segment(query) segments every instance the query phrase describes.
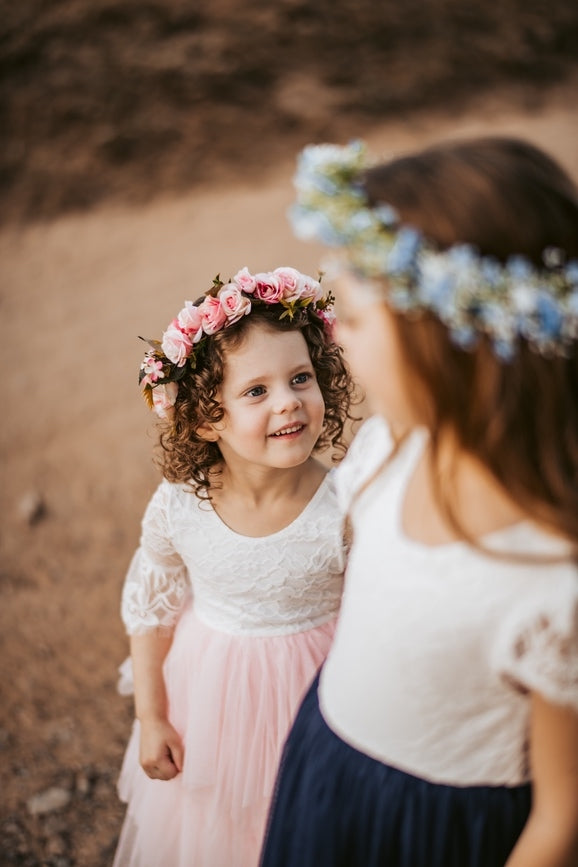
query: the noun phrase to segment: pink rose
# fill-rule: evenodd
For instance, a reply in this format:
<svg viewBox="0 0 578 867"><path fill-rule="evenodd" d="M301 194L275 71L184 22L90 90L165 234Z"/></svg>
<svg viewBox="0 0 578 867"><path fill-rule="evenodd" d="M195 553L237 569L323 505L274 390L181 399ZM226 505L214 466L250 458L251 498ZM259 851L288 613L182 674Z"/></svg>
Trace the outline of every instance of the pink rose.
<svg viewBox="0 0 578 867"><path fill-rule="evenodd" d="M305 276L295 269L290 267L279 267L273 272L277 279L281 288L283 301L293 302L299 299L302 295L302 289L304 282Z"/></svg>
<svg viewBox="0 0 578 867"><path fill-rule="evenodd" d="M255 275L256 287L254 295L266 303L272 304L277 303L282 299L283 291L279 281L276 275L272 273L260 273Z"/></svg>
<svg viewBox="0 0 578 867"><path fill-rule="evenodd" d="M227 318L227 325L231 325L249 313L251 309L251 300L245 296L237 285L230 283L221 288L219 295L219 300Z"/></svg>
<svg viewBox="0 0 578 867"><path fill-rule="evenodd" d="M152 389L152 397L154 410L159 418L163 419L167 419L171 418L174 412L173 408L175 403L178 391L178 383L170 382L165 385L158 385Z"/></svg>
<svg viewBox="0 0 578 867"><path fill-rule="evenodd" d="M201 338L203 333L202 324L202 320L199 308L190 301L186 301L185 306L178 315L177 319L180 329L188 335L193 343L198 342Z"/></svg>
<svg viewBox="0 0 578 867"><path fill-rule="evenodd" d="M164 332L161 346L164 353L170 361L180 367L183 367L192 349L192 342L188 335L183 332L179 326L178 320L174 319L165 332Z"/></svg>
<svg viewBox="0 0 578 867"><path fill-rule="evenodd" d="M232 282L236 284L241 290L247 294L253 294L256 287L256 282L255 277L251 275L247 267L244 267L233 277Z"/></svg>
<svg viewBox="0 0 578 867"><path fill-rule="evenodd" d="M318 312L318 314L324 323L325 329L328 335L333 339L335 325L336 321L336 316L332 309L326 309Z"/></svg>
<svg viewBox="0 0 578 867"><path fill-rule="evenodd" d="M320 282L307 275L302 275L301 298L310 298L315 303L319 301L325 296L322 288Z"/></svg>
<svg viewBox="0 0 578 867"><path fill-rule="evenodd" d="M208 335L214 334L223 327L227 319L226 313L222 306L218 297L206 296L199 308L204 333Z"/></svg>

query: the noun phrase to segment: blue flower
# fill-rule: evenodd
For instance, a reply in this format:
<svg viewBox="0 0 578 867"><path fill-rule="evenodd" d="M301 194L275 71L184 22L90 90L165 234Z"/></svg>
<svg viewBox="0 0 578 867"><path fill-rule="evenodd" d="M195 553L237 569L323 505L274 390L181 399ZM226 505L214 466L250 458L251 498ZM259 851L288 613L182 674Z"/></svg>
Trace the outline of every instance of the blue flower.
<svg viewBox="0 0 578 867"><path fill-rule="evenodd" d="M564 275L566 279L567 279L571 286L578 288L578 260L570 260L567 264L564 270Z"/></svg>
<svg viewBox="0 0 578 867"><path fill-rule="evenodd" d="M496 302L488 302L486 303L480 302L479 313L481 321L485 324L490 331L498 329L502 322L503 316L502 308Z"/></svg>
<svg viewBox="0 0 578 867"><path fill-rule="evenodd" d="M511 362L515 354L513 342L502 339L493 340L493 348L496 355L499 359L505 362Z"/></svg>
<svg viewBox="0 0 578 867"><path fill-rule="evenodd" d="M334 196L338 189L338 187L334 180L327 176L317 173L310 176L310 187L322 193L327 196Z"/></svg>
<svg viewBox="0 0 578 867"><path fill-rule="evenodd" d="M565 255L564 251L556 247L550 246L545 249L542 254L542 259L547 268L553 269L560 268L563 264L565 259Z"/></svg>
<svg viewBox="0 0 578 867"><path fill-rule="evenodd" d="M473 247L468 244L460 244L450 248L447 252L447 257L454 267L465 269L477 265L479 260Z"/></svg>
<svg viewBox="0 0 578 867"><path fill-rule="evenodd" d="M462 326L456 327L450 329L450 336L453 342L462 349L468 350L473 349L476 345L479 337L473 327L466 325Z"/></svg>
<svg viewBox="0 0 578 867"><path fill-rule="evenodd" d="M356 212L349 220L347 224L347 233L354 235L357 233L361 233L372 227L374 223L374 219L371 210L364 208Z"/></svg>
<svg viewBox="0 0 578 867"><path fill-rule="evenodd" d="M502 281L503 277L502 267L498 261L490 257L484 257L481 261L481 272L483 280L492 288L496 288L498 284Z"/></svg>
<svg viewBox="0 0 578 867"><path fill-rule="evenodd" d="M521 281L529 279L532 275L533 269L529 261L525 258L521 256L512 256L507 260L506 269L512 279Z"/></svg>
<svg viewBox="0 0 578 867"><path fill-rule="evenodd" d="M456 283L455 275L444 266L444 262L439 256L434 259L424 261L421 270L418 291L418 297L425 306L443 313L448 317L455 311L455 296L454 292Z"/></svg>
<svg viewBox="0 0 578 867"><path fill-rule="evenodd" d="M404 287L399 287L394 285L389 294L389 300L393 308L401 312L405 312L413 308L415 305L414 299L408 289Z"/></svg>
<svg viewBox="0 0 578 867"><path fill-rule="evenodd" d="M387 228L395 228L399 223L399 216L396 210L392 206L385 204L376 206L373 210L373 212L382 225Z"/></svg>
<svg viewBox="0 0 578 867"><path fill-rule="evenodd" d="M417 256L422 242L422 236L418 231L410 227L402 227L397 236L396 240L387 257L387 273L394 275L415 269Z"/></svg>
<svg viewBox="0 0 578 867"><path fill-rule="evenodd" d="M538 325L542 336L548 339L552 339L558 337L561 333L563 322L563 315L559 306L549 293L543 290L538 295L536 307L536 312L538 320Z"/></svg>
<svg viewBox="0 0 578 867"><path fill-rule="evenodd" d="M329 246L340 246L346 243L346 239L338 232L325 214L319 211L313 211L300 205L294 205L289 208L287 213L289 221L297 238L309 241L319 241Z"/></svg>

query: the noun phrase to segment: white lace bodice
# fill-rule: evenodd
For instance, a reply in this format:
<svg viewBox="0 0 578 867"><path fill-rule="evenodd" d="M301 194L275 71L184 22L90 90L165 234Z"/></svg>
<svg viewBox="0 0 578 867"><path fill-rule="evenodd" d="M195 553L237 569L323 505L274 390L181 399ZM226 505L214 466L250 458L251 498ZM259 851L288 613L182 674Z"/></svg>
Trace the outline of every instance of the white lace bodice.
<svg viewBox="0 0 578 867"><path fill-rule="evenodd" d="M239 535L226 526L207 501L202 502L182 486L163 481L150 501L143 520L141 541L130 565L123 589L122 615L128 634L135 634L156 628L173 628L183 607L192 595L197 616L210 625L227 632L270 635L295 632L316 626L334 617L339 609L345 556L341 530L342 520L330 472L302 513L288 527L268 536L255 538Z"/></svg>
<svg viewBox="0 0 578 867"><path fill-rule="evenodd" d="M354 536L336 637L321 676L320 696L322 711L330 726L349 743L376 758L432 781L458 785L515 785L528 780L529 691L536 691L552 702L578 708L578 571L571 561L549 565L522 564L489 558L461 542L431 547L414 542L403 533L400 516L405 487L426 440L425 431L415 431L392 462L352 505ZM386 424L376 417L365 424L336 474L343 509L347 507L353 493L392 449ZM527 521L485 538L485 544L505 551L568 554L568 546Z"/></svg>

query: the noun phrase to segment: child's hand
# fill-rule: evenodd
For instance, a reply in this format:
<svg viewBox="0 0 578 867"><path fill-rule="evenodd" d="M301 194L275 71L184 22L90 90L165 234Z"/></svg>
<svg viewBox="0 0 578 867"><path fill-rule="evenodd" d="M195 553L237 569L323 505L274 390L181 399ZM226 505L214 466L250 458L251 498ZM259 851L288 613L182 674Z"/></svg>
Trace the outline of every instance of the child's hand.
<svg viewBox="0 0 578 867"><path fill-rule="evenodd" d="M166 719L149 719L140 721L140 762L146 774L152 779L169 780L178 775L182 768L183 762L183 749L181 739L176 731Z"/></svg>

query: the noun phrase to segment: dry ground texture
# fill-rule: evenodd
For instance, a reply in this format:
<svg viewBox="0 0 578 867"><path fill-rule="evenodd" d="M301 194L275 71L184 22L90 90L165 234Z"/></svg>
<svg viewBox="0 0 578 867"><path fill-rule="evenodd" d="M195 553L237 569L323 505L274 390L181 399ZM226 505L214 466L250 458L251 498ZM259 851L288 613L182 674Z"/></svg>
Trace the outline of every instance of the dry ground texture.
<svg viewBox="0 0 578 867"><path fill-rule="evenodd" d="M306 141L364 135L377 152L395 153L441 137L489 132L520 134L549 149L578 178L578 110L576 71L569 58L577 23L568 3L550 3L547 18L539 4L506 2L491 10L451 0L400 5L359 2L312 3L289 0L273 4L228 2L39 2L0 4L0 123L2 127L0 182L5 203L0 240L1 369L3 373L0 606L2 686L0 700L0 864L102 867L109 865L123 815L114 787L131 721L130 701L116 694L116 669L128 651L117 611L123 576L138 537L140 516L158 477L151 459L155 428L138 394L136 376L142 353L136 334L158 335L185 298L196 297L218 272L226 276L246 264L256 271L288 263L315 272L320 251L292 240L283 212L290 201L294 151Z"/></svg>

